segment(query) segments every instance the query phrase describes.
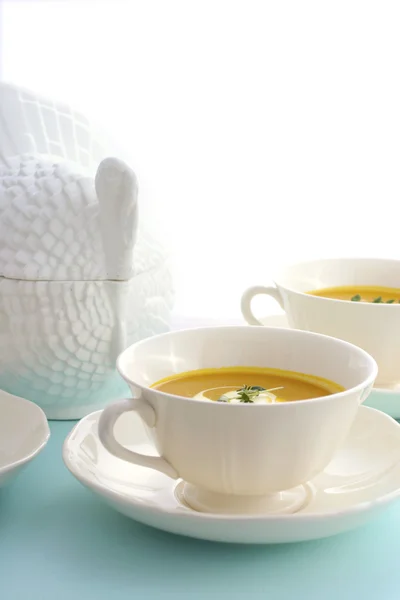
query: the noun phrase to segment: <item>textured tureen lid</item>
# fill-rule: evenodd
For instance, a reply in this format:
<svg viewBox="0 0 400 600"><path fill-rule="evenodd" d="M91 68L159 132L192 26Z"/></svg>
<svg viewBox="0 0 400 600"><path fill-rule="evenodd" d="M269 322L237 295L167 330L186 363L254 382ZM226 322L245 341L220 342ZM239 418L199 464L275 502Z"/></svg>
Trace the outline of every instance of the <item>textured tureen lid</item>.
<svg viewBox="0 0 400 600"><path fill-rule="evenodd" d="M9 278L31 280L124 280L153 268L163 260L162 249L145 233L137 235L137 185L134 173L123 162L116 159L106 159L100 165L95 180L84 173L73 163L57 163L45 157L27 155L4 159L0 167L0 275Z"/></svg>
<svg viewBox="0 0 400 600"><path fill-rule="evenodd" d="M157 267L164 259L164 250L143 228L142 222L137 233L137 187L135 175L123 162L113 159L104 160L109 153L124 157L124 151L106 133L73 107L11 84L0 82L0 276L29 280L124 280Z"/></svg>

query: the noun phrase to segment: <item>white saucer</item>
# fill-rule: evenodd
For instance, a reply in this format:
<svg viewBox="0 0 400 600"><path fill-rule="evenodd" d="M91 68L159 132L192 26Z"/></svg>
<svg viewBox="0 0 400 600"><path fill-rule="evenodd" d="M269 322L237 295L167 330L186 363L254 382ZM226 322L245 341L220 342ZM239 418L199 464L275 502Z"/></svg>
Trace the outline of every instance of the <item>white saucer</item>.
<svg viewBox="0 0 400 600"><path fill-rule="evenodd" d="M197 512L187 507L182 500L183 481L177 482L157 472L130 464L114 457L107 452L98 439L97 424L101 411L89 415L76 425L64 443L63 458L67 467L79 481L100 496L114 508L125 515L148 525L174 533L214 541L241 543L277 543L303 541L330 536L356 527L368 521L400 495L400 425L383 413L366 407L361 407L346 443L323 473L309 483L314 492L309 501L295 515L220 515ZM121 443L137 451L155 455L155 449L138 417L133 413L126 413L119 420L115 428L116 436Z"/></svg>
<svg viewBox="0 0 400 600"><path fill-rule="evenodd" d="M13 477L44 448L50 436L50 432L45 414L40 407L29 401L0 390L0 487L4 486Z"/></svg>
<svg viewBox="0 0 400 600"><path fill-rule="evenodd" d="M396 419L400 419L400 386L397 390L393 390L377 388L373 389L370 395L364 403L365 406L378 409ZM266 326L288 328L289 326L287 320L286 315L284 313L267 316L261 319L262 323Z"/></svg>

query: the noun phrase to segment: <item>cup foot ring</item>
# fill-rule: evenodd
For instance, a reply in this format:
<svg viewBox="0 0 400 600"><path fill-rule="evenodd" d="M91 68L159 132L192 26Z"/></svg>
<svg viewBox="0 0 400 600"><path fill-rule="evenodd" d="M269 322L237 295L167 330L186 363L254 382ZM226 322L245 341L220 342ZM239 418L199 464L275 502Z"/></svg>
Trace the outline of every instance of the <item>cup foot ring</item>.
<svg viewBox="0 0 400 600"><path fill-rule="evenodd" d="M187 506L195 511L215 514L247 515L252 514L268 515L293 514L305 508L312 500L315 494L315 491L312 485L308 483L297 486L289 490L269 494L261 496L240 496L215 493L182 481L176 491L179 500Z"/></svg>

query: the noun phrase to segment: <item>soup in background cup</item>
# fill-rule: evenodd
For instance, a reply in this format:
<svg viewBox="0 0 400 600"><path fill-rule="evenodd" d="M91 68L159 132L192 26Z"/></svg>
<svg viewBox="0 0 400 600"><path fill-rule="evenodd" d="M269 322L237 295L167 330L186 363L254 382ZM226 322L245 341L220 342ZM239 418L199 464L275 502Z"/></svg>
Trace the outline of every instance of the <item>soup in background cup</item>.
<svg viewBox="0 0 400 600"><path fill-rule="evenodd" d="M379 369L376 386L390 388L399 385L400 379L400 299L396 294L400 287L400 260L380 259L358 259L345 258L310 261L289 266L280 271L274 279L275 287L255 286L246 290L242 297L242 313L247 322L252 325L262 324L254 315L251 308L251 301L257 294L265 294L274 298L286 313L290 327L329 335L345 340L362 348L374 357L377 362ZM347 300L330 297L336 295L347 297ZM314 295L310 292L326 294L326 296Z"/></svg>
<svg viewBox="0 0 400 600"><path fill-rule="evenodd" d="M215 327L178 331L153 337L133 345L122 353L117 362L117 368L130 387L133 397L113 404L106 408L100 417L99 436L102 443L115 456L135 464L157 470L174 478L181 478L186 482L184 496L192 508L212 512L291 512L300 506L308 492L304 484L325 468L349 432L359 405L368 396L377 373L376 363L365 351L346 342L318 334L286 329L242 326L238 327ZM157 389L158 382L179 374L202 369L210 370L226 368L279 369L331 382L345 389L315 398L273 403L230 403L180 396ZM120 415L127 411L136 411L147 425L161 457L146 456L121 446L114 437L114 425ZM286 494L281 491L294 489Z"/></svg>

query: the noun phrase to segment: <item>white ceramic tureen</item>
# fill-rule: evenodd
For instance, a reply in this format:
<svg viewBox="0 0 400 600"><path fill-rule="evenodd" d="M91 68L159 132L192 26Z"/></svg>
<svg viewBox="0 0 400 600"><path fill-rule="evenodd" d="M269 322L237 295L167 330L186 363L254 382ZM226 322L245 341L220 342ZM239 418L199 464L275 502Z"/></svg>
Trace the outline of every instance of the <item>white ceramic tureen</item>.
<svg viewBox="0 0 400 600"><path fill-rule="evenodd" d="M139 339L168 330L172 295L171 279L163 250L142 227L138 228L138 190L135 174L124 162L115 158L108 158L84 117L65 107L46 102L27 92L3 84L0 88L0 388L33 401L41 406L49 418L64 419L78 418L126 393L127 389L115 370L115 358L126 347ZM96 175L92 176L94 164L98 165Z"/></svg>

